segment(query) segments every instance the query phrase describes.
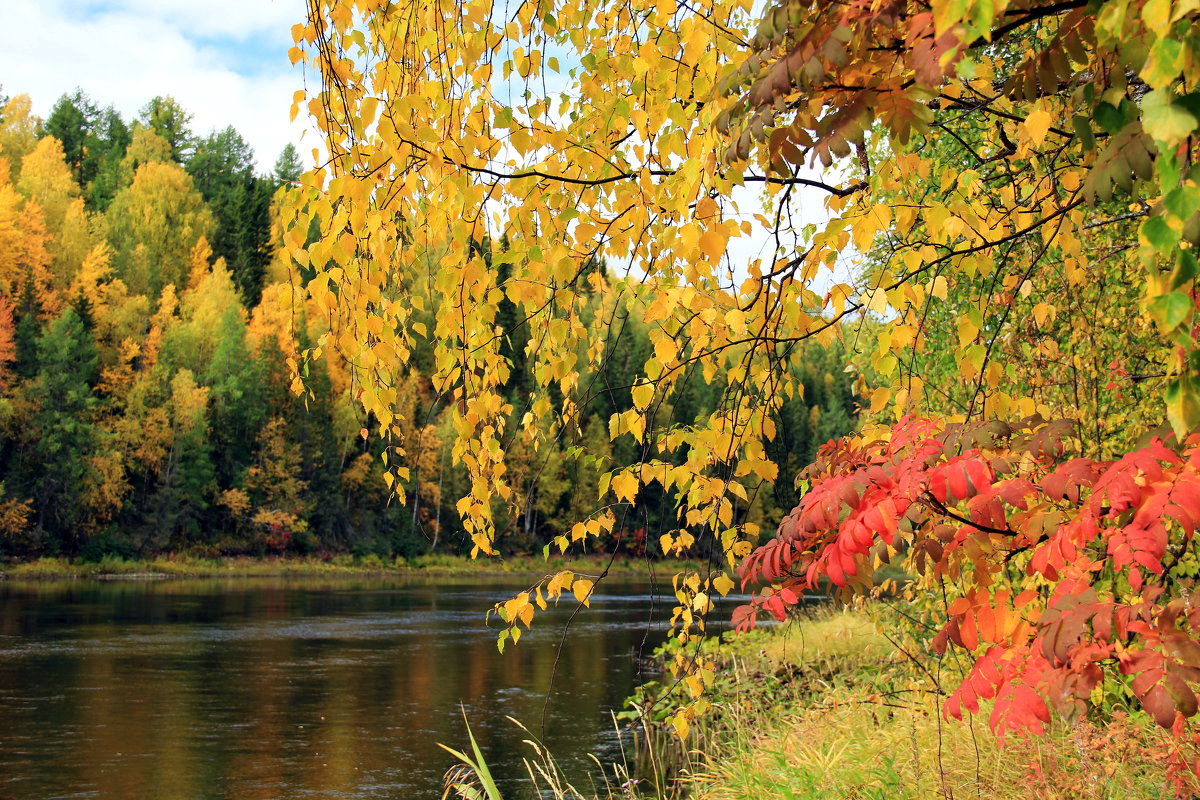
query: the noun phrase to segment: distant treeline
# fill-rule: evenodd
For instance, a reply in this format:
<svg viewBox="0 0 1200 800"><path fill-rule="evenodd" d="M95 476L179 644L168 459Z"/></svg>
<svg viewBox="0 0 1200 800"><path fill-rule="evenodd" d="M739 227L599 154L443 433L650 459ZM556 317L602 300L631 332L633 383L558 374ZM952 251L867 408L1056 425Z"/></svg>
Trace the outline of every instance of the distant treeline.
<svg viewBox="0 0 1200 800"><path fill-rule="evenodd" d="M189 114L169 97L153 98L131 122L78 91L60 98L45 121L32 115L29 97L0 98L0 532L0 558L136 556L182 551L205 554L350 552L411 556L430 551L468 551L454 503L468 488L451 458L452 414L419 374L433 354L419 349L398 393L411 405L409 505L396 504L383 479L382 444L371 420L359 418L347 371L333 353L306 364L305 396L292 393L292 363L325 329L304 301L305 274L283 256L273 220L302 169L294 147L286 147L269 175L255 173L253 151L233 127L201 137L192 132ZM609 442L608 418L632 407L630 385L651 351L646 324L623 316L621 338L601 374L579 381L590 389L573 436L557 439L551 451L523 452L515 439L508 455L512 481L522 500L498 513L501 550L534 553L594 509L598 472L636 461L631 436ZM771 524L798 499L790 480L821 443L850 429L857 402L840 351L812 346L801 370L805 393L783 405L770 453L785 476L770 491L756 493L743 512ZM648 487L614 536L628 552L653 554L674 510ZM505 392L519 415L534 381L526 365L528 337L513 305L504 300L497 323L507 333L505 354L513 366ZM720 377L682 382L661 416L670 424L688 424L712 412L722 390Z"/></svg>

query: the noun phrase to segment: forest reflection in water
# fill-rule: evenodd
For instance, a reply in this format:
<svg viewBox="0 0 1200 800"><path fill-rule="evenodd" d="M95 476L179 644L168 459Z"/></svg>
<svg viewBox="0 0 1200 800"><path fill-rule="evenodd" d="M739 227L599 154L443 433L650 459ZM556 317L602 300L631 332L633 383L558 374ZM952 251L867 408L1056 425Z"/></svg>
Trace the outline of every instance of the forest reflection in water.
<svg viewBox="0 0 1200 800"><path fill-rule="evenodd" d="M658 644L674 598L656 598L645 582L607 580L598 586L592 607L576 619L559 652L567 606L543 616L519 645L497 653L495 631L485 628L484 611L520 584L472 578L439 581L301 579L0 583L0 799L106 798L437 798L451 758L436 743L467 747L461 705L496 775L511 788L522 773L523 735L505 716L517 717L537 733L546 697L545 742L574 779L585 779L592 752L602 760L621 758L610 715L641 679L637 654Z"/></svg>

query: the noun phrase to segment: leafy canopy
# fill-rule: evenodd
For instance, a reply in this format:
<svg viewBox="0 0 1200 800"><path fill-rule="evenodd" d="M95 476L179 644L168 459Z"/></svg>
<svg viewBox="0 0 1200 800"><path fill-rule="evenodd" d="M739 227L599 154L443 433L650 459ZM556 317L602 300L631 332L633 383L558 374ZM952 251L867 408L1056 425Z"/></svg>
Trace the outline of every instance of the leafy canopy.
<svg viewBox="0 0 1200 800"><path fill-rule="evenodd" d="M363 407L397 435L390 457L400 484L406 476L396 394L418 341L433 342L432 386L457 405L455 455L472 477L460 507L478 552L493 551L493 502L511 500L503 449L516 436L537 447L569 430L591 389L578 376L621 348L617 308L651 325L652 352L630 387L635 408L611 417L611 438L634 437L640 462L599 477L600 510L572 538L597 536L657 481L677 511L678 526L661 534L664 551L683 550L704 536L734 565L753 552L758 531L738 513L740 499L782 476L767 453L804 339L847 335L868 352L877 427L827 453L811 476L814 490L743 574L786 583L761 595L775 610L824 578L860 589L879 554L907 557L926 588L953 596L947 638L975 658L974 698L1012 690L1016 725L1038 725L1054 683L1000 667L1039 647L1049 670L1071 664L1074 697L1084 697L1104 668L1136 676L1132 690L1161 723L1196 711L1190 607L1173 558L1190 544L1190 505L1195 444L1184 438L1200 424L1200 348L1196 347L1195 243L1200 236L1200 174L1194 164L1200 112L1198 8L1188 0L776 2L760 12L749 1L495 4L487 0L396 4L367 0L313 0L291 56L321 70L321 92L296 95L325 135L327 159L300 179L309 194L294 210L286 240L297 261L317 274L307 289L332 322L325 341L353 364ZM500 393L510 368L496 311L505 299L519 308L538 385L522 410ZM687 375L723 386L719 410L694 424L671 424L655 414L664 397ZM732 580L716 573L677 578L677 628L686 637ZM579 584L560 574L501 607L514 638L544 600ZM944 445L955 424L995 418L1026 421L987 445ZM1086 459L1061 466L1058 445L1031 452L1017 439L1044 435L1038 417L1079 423L1055 441ZM1164 412L1183 454L1137 440ZM503 233L510 242L503 273L471 244ZM814 192L823 197L826 221L806 226L795 221ZM608 315L581 317L585 289L609 297ZM586 268L600 254L624 276L611 280ZM708 673L699 661L687 684L699 696ZM438 308L432 329L413 319L424 307ZM1130 482L1141 489L1113 503L1108 493ZM983 639L963 626L980 626L984 607L992 616ZM947 518L966 529L945 541Z"/></svg>

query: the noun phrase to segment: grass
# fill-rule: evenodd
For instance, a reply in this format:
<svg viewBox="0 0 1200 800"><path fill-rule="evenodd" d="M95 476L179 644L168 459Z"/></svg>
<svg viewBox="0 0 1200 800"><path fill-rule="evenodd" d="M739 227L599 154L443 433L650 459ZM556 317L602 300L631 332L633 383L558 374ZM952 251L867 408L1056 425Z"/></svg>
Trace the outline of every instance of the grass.
<svg viewBox="0 0 1200 800"><path fill-rule="evenodd" d="M1143 718L1117 713L1105 721L1055 721L1043 736L1021 738L1011 734L1001 742L988 730L985 715L964 721L944 720L931 682L882 634L864 611L826 611L768 632L732 640L719 658L728 679L719 682L711 720L701 725L682 770L677 793L699 800L823 800L832 798L862 800L1065 800L1156 799L1172 795L1162 776L1171 736Z"/></svg>
<svg viewBox="0 0 1200 800"><path fill-rule="evenodd" d="M497 575L532 576L565 569L584 574L598 574L610 563L606 556L579 557L567 559L520 556L493 559L482 557L475 560L462 556L430 555L409 559L386 559L373 555L362 557L340 555L327 559L311 557L236 557L214 558L182 553L143 559L124 559L108 556L98 562L46 557L27 562L0 565L0 578L27 579L207 577L333 576L432 575ZM619 558L612 562L609 575L635 577L646 575L648 567L644 560ZM657 572L672 572L699 565L670 561L654 564Z"/></svg>
<svg viewBox="0 0 1200 800"><path fill-rule="evenodd" d="M941 695L932 691L934 662L919 668L881 630L895 630L862 611L826 609L773 629L729 637L712 652L719 664L709 712L695 727L685 749L662 731L652 743L660 762L679 751L673 782L641 772L640 795L632 793L628 764L598 765L601 774L618 777L585 794L562 781L550 755L530 737L535 758L525 760L532 796L568 800L647 797L696 800L1105 800L1156 800L1175 794L1165 778L1172 737L1142 716L1114 712L1104 720L1054 721L1042 736L996 738L986 727L985 717L945 721L940 712ZM477 753L459 755L467 774L457 773L443 797L458 800L500 800L485 791L487 768ZM1181 795L1195 797L1196 786L1190 784ZM633 699L645 704L650 687Z"/></svg>

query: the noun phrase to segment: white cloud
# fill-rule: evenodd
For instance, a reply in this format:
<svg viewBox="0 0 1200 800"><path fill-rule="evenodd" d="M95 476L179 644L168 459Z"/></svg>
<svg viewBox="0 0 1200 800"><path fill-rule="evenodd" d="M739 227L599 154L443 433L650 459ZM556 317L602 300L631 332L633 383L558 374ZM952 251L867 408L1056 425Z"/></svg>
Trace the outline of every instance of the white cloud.
<svg viewBox="0 0 1200 800"><path fill-rule="evenodd" d="M232 124L252 144L261 169L268 170L286 143L295 142L304 154L316 142L311 132L302 140L303 114L293 126L288 119L292 95L305 82L302 68L289 65L290 26L304 18L304 0L113 0L104 4L82 0L16 0L0 5L0 81L6 94L27 93L33 98L35 112L45 116L59 96L80 86L99 105L113 104L128 121L155 95L171 95L193 114L193 129L200 135Z"/></svg>
<svg viewBox="0 0 1200 800"><path fill-rule="evenodd" d="M304 19L304 0L125 0L119 4L134 15L164 20L193 36L214 36L239 40L262 34L270 35L290 42L290 26Z"/></svg>

